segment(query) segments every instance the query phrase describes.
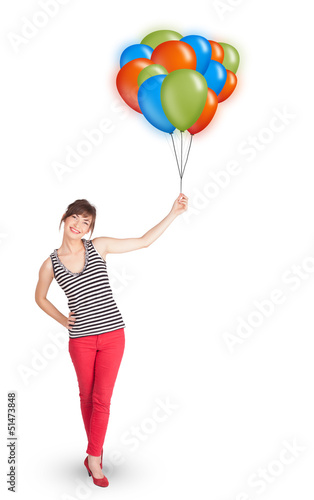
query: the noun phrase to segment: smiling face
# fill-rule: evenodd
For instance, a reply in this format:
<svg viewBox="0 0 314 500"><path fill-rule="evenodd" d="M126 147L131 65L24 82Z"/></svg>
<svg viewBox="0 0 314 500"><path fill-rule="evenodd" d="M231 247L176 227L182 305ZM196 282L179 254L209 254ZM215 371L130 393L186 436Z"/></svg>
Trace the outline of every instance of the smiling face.
<svg viewBox="0 0 314 500"><path fill-rule="evenodd" d="M80 239L86 234L90 231L90 227L92 220L92 216L86 214L82 215L73 214L67 217L64 222L64 231L66 235L72 238Z"/></svg>

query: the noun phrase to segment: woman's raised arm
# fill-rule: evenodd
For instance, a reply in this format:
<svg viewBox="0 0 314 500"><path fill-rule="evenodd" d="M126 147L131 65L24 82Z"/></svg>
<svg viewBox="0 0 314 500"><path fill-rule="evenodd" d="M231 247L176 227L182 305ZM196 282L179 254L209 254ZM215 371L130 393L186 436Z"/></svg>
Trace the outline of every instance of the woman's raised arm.
<svg viewBox="0 0 314 500"><path fill-rule="evenodd" d="M169 214L161 221L142 236L137 238L125 238L123 239L107 237L97 237L92 241L96 243L99 253L105 258L105 254L114 253L122 253L148 247L150 245L160 236L176 217L187 209L188 198L181 193L175 201Z"/></svg>

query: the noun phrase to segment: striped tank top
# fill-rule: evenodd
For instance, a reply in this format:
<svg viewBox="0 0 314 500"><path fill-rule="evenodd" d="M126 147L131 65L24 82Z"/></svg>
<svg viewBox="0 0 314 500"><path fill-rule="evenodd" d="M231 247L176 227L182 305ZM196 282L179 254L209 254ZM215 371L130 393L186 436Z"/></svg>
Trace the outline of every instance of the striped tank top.
<svg viewBox="0 0 314 500"><path fill-rule="evenodd" d="M52 262L54 277L67 296L69 310L74 313L75 323L68 329L69 337L74 338L105 333L125 327L125 323L113 297L107 272L107 263L98 252L91 241L82 238L85 249L85 263L82 271L77 273L72 272L66 268L57 255L57 248L50 255Z"/></svg>

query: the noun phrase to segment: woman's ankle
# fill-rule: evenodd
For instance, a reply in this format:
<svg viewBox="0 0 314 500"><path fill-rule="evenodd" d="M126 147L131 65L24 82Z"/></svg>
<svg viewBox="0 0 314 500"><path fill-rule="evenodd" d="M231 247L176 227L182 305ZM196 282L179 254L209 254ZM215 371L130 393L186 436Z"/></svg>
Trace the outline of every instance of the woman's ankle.
<svg viewBox="0 0 314 500"><path fill-rule="evenodd" d="M96 464L100 466L101 460L101 456L98 456L88 455L88 462L94 465L96 465Z"/></svg>

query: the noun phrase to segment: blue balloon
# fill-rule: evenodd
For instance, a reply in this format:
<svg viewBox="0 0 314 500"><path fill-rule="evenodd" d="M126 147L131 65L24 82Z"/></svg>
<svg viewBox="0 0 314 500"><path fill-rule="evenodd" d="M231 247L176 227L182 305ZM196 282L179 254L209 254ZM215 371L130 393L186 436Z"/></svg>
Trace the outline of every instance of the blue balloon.
<svg viewBox="0 0 314 500"><path fill-rule="evenodd" d="M194 50L196 54L197 59L197 63L196 70L201 73L204 74L207 69L211 59L212 50L210 42L206 38L202 36L196 35L187 35L179 40L189 44Z"/></svg>
<svg viewBox="0 0 314 500"><path fill-rule="evenodd" d="M145 80L139 88L138 95L138 100L139 106L144 116L151 125L164 132L172 133L175 129L175 128L168 119L163 111L160 94L161 94L161 88L163 81L167 75L155 75Z"/></svg>
<svg viewBox="0 0 314 500"><path fill-rule="evenodd" d="M217 95L219 95L225 84L227 77L227 72L224 66L220 63L216 61L212 60L209 65L208 68L204 74L204 76L207 82L208 88L212 89Z"/></svg>
<svg viewBox="0 0 314 500"><path fill-rule="evenodd" d="M130 61L139 58L145 58L150 59L151 55L153 51L153 48L147 45L143 44L135 44L126 48L122 53L120 59L120 68Z"/></svg>

